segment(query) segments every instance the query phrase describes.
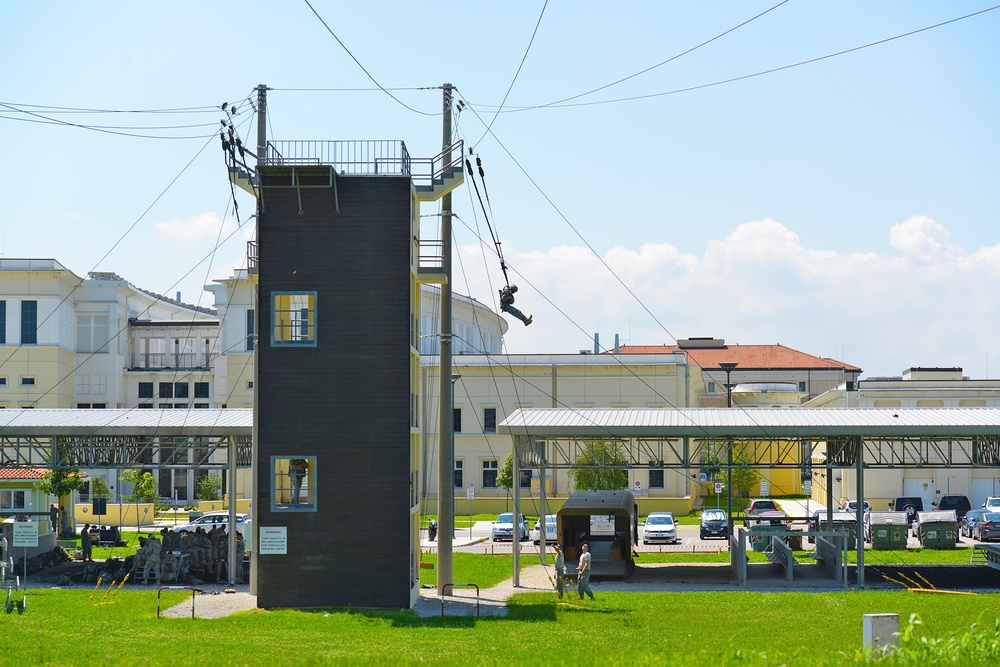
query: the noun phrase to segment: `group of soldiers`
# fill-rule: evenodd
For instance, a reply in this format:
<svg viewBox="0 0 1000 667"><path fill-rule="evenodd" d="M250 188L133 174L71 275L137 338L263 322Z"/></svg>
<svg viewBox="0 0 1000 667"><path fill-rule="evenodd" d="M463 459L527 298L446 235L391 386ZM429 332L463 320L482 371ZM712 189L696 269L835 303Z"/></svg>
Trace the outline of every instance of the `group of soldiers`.
<svg viewBox="0 0 1000 667"><path fill-rule="evenodd" d="M165 528L161 529L159 539L153 536L139 538L140 548L134 560L130 575L140 569L144 576L143 584L147 584L151 574L156 575L155 583L159 585L162 580L177 581L187 577L192 570L205 572L223 576L226 571L229 543L225 525L214 526L208 531L199 527L195 532L183 531L175 532ZM242 567L245 541L241 533L237 531L236 538L237 568L236 577L242 581Z"/></svg>

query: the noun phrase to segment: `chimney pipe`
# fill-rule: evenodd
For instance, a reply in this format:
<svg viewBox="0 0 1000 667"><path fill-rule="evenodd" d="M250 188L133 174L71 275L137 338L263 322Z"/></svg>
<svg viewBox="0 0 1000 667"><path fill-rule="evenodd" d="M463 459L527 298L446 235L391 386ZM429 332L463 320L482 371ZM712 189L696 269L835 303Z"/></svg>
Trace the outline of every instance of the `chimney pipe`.
<svg viewBox="0 0 1000 667"><path fill-rule="evenodd" d="M594 336L594 354L600 354L599 335L599 333L595 333Z"/></svg>

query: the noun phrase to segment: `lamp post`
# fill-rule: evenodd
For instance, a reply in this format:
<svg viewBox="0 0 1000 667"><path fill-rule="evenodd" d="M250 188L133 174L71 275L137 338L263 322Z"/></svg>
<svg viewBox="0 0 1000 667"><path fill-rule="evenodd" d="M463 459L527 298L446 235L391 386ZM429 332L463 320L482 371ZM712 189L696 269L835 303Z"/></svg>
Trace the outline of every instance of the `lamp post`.
<svg viewBox="0 0 1000 667"><path fill-rule="evenodd" d="M733 446L732 438L728 440L727 453L727 499L729 534L730 540L732 536L733 519L732 495L732 476L733 454L732 450ZM732 389L736 386L731 381L731 372L738 366L738 362L728 362L719 362L719 366L726 372L727 408L732 408Z"/></svg>

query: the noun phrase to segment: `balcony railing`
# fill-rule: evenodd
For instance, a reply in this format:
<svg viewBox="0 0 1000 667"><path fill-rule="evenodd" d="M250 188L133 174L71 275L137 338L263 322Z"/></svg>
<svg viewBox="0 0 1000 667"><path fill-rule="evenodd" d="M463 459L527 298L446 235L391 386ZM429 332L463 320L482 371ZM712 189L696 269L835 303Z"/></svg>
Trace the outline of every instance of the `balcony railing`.
<svg viewBox="0 0 1000 667"><path fill-rule="evenodd" d="M394 140L349 141L276 141L268 142L266 164L272 166L333 166L339 175L410 175L411 159L404 142Z"/></svg>
<svg viewBox="0 0 1000 667"><path fill-rule="evenodd" d="M168 353L150 352L133 354L130 370L207 370L211 368L212 355L202 353Z"/></svg>

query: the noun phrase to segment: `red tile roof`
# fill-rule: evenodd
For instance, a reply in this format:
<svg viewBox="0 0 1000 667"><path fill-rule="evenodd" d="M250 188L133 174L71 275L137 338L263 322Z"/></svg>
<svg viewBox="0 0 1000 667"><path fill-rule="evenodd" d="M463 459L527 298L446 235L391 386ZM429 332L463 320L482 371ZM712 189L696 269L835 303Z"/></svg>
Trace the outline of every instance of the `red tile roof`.
<svg viewBox="0 0 1000 667"><path fill-rule="evenodd" d="M693 348L681 348L675 345L646 345L620 346L620 354L661 354L680 353L685 354L690 362L703 368L720 369L719 362L737 361L739 370L806 369L842 369L846 371L861 372L861 368L834 359L817 357L779 344L777 345L723 345L719 347Z"/></svg>
<svg viewBox="0 0 1000 667"><path fill-rule="evenodd" d="M46 468L34 468L17 466L15 467L0 467L0 480L36 480L41 479L43 475L50 471Z"/></svg>

